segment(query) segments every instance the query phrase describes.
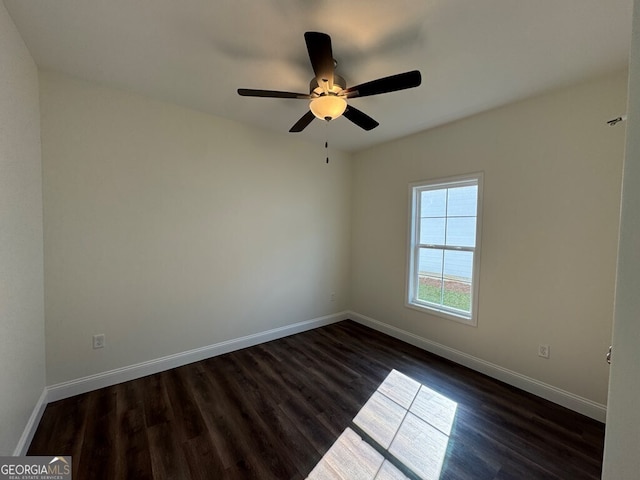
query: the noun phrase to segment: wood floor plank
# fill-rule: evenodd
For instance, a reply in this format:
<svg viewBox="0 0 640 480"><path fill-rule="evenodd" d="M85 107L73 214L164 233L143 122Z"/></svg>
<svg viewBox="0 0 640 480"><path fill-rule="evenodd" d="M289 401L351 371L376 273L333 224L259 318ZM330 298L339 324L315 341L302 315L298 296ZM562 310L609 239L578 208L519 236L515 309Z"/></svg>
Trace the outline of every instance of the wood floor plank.
<svg viewBox="0 0 640 480"><path fill-rule="evenodd" d="M161 374L151 375L135 381L142 393L145 418L145 423L148 428L163 423L171 422L173 418L172 410L164 382Z"/></svg>
<svg viewBox="0 0 640 480"><path fill-rule="evenodd" d="M149 442L151 466L153 479L180 480L190 480L191 478L186 457L181 443L174 433L174 426L171 421L164 423L159 423L147 429ZM79 477L82 478L92 478L90 477Z"/></svg>
<svg viewBox="0 0 640 480"><path fill-rule="evenodd" d="M220 459L217 451L210 435L205 434L192 438L183 444L184 455L189 469L190 479L195 480L200 480L221 479L225 478L226 469L224 464Z"/></svg>
<svg viewBox="0 0 640 480"><path fill-rule="evenodd" d="M217 399L218 390L209 380L202 363L198 363L191 369L187 369L187 380L190 388L192 389L205 426L207 431L210 445L201 439L196 441L196 444L203 444L207 447L211 446L213 455L223 471L229 468L242 458L242 453L225 439L233 436L232 427L225 422L226 417L224 412L226 405ZM198 446L198 451L205 447Z"/></svg>
<svg viewBox="0 0 640 480"><path fill-rule="evenodd" d="M84 434L80 450L80 460L75 474L75 478L88 478L96 480L107 480L115 478L118 459L123 454L115 448L118 440L116 405L116 387L108 387L88 393L89 401L85 418ZM75 452L71 454L75 456Z"/></svg>
<svg viewBox="0 0 640 480"><path fill-rule="evenodd" d="M160 375L165 386L172 413L172 421L171 423L174 427L173 435L183 442L202 435L206 429L200 412L194 399L193 393L188 386L183 372L189 368L180 368L162 372Z"/></svg>
<svg viewBox="0 0 640 480"><path fill-rule="evenodd" d="M75 480L118 479L154 480L177 479L258 479L263 480L304 479L347 428L358 430L352 420L393 369L458 405L444 454L440 480L550 480L598 479L600 475L605 427L600 423L356 323L345 321L60 401L48 405L30 447L29 455L72 455ZM411 479L420 477L403 464ZM387 452L377 444L376 452Z"/></svg>
<svg viewBox="0 0 640 480"><path fill-rule="evenodd" d="M138 407L137 408L125 409L118 413L118 432L116 438L117 445L115 446L118 457L114 478L134 478L142 480L152 480L153 476L148 436L144 420L144 412L142 408Z"/></svg>

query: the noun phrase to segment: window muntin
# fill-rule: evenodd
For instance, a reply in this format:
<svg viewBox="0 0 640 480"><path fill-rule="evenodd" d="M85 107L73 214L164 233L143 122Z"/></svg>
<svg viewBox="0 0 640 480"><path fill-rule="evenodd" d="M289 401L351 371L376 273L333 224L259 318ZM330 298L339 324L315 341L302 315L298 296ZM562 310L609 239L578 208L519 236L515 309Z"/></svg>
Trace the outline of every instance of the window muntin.
<svg viewBox="0 0 640 480"><path fill-rule="evenodd" d="M407 306L470 324L476 325L478 278L482 174L410 184L410 235L407 302Z"/></svg>

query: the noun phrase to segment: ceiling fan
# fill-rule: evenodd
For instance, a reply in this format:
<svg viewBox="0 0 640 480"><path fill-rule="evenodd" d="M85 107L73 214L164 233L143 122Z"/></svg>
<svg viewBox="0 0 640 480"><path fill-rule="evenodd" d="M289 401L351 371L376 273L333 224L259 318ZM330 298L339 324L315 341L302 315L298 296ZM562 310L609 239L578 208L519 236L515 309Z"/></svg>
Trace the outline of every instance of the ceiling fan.
<svg viewBox="0 0 640 480"><path fill-rule="evenodd" d="M268 90L238 88L238 94L242 96L276 98L303 99L310 100L309 106L310 110L304 115L291 127L290 132L302 132L316 117L328 122L343 115L349 120L366 131L371 130L379 125L377 121L366 114L347 103L347 99L381 94L416 87L421 84L421 73L416 70L381 78L348 88L344 79L335 72L336 62L333 56L330 36L324 33L316 32L306 32L304 36L310 60L315 76L311 81L309 94Z"/></svg>

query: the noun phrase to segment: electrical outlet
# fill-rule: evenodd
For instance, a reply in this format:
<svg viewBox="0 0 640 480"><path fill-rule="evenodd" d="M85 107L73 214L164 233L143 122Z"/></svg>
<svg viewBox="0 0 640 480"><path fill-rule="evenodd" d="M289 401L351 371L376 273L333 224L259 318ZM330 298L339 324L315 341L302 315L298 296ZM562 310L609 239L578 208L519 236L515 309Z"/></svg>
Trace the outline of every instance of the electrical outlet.
<svg viewBox="0 0 640 480"><path fill-rule="evenodd" d="M330 296L330 300L331 302L335 302L336 298L336 294L335 292L331 292Z"/></svg>
<svg viewBox="0 0 640 480"><path fill-rule="evenodd" d="M103 334L95 334L97 335L93 335L93 349L97 349L106 347L105 346L105 335Z"/></svg>
<svg viewBox="0 0 640 480"><path fill-rule="evenodd" d="M545 344L539 344L538 349L538 356L543 358L547 358L548 359L550 355L550 346Z"/></svg>

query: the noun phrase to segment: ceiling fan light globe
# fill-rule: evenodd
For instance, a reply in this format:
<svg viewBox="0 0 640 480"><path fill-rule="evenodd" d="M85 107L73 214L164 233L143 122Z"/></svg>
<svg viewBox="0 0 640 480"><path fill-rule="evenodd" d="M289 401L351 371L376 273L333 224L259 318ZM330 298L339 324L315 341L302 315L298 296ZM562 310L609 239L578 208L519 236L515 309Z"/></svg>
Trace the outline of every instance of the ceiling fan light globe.
<svg viewBox="0 0 640 480"><path fill-rule="evenodd" d="M317 118L328 121L337 118L343 114L347 106L346 100L342 97L334 95L324 95L313 99L310 103L310 109Z"/></svg>

